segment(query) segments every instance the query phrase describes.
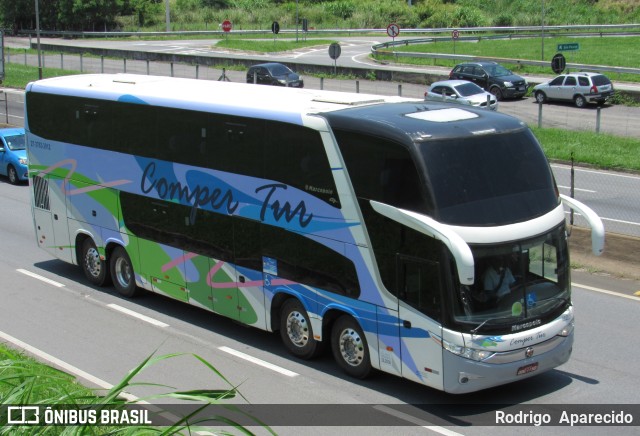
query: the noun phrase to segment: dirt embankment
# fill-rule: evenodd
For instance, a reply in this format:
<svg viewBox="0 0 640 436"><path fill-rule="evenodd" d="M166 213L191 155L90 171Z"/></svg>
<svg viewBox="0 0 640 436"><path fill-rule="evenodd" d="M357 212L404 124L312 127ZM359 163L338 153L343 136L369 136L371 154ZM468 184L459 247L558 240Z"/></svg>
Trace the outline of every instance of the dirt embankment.
<svg viewBox="0 0 640 436"><path fill-rule="evenodd" d="M603 254L599 256L595 256L591 250L591 234L590 229L574 227L571 230L571 235L569 239L571 262L574 266L579 266L587 271L598 272L604 272L616 277L620 277L637 280L640 280L640 238L610 233L607 233L605 239L605 248Z"/></svg>

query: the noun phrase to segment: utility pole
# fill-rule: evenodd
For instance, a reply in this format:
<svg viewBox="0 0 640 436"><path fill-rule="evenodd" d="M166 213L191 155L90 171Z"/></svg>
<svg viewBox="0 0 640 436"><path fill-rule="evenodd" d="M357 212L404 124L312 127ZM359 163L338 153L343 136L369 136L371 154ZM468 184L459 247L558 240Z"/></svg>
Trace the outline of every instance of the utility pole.
<svg viewBox="0 0 640 436"><path fill-rule="evenodd" d="M39 11L39 0L35 0L36 23L37 43L38 68L39 79L43 78L42 64L41 60L40 39L40 34Z"/></svg>

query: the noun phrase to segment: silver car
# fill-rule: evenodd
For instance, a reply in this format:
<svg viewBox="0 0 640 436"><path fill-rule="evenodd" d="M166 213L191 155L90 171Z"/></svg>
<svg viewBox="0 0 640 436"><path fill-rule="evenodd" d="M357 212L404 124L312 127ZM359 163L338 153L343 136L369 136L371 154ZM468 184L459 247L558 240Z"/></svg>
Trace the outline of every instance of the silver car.
<svg viewBox="0 0 640 436"><path fill-rule="evenodd" d="M450 102L483 108L487 108L488 101L490 110L497 110L498 104L496 97L483 89L474 83L464 80L448 80L433 83L425 93L425 100Z"/></svg>
<svg viewBox="0 0 640 436"><path fill-rule="evenodd" d="M585 107L589 103L602 104L614 95L614 89L610 80L605 76L599 73L581 72L579 73L569 73L558 76L552 80L535 86L533 90L535 98L538 103L543 103L549 100L554 100L572 102L579 108Z"/></svg>

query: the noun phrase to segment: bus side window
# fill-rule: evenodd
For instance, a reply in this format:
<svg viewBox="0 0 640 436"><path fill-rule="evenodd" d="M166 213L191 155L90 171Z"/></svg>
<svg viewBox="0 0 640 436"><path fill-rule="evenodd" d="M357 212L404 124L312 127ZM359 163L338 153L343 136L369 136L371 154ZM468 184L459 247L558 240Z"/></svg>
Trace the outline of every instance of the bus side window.
<svg viewBox="0 0 640 436"><path fill-rule="evenodd" d="M441 307L440 290L441 286L440 279L440 268L439 263L410 257L401 255L398 255L398 266L399 298L435 320L440 320Z"/></svg>
<svg viewBox="0 0 640 436"><path fill-rule="evenodd" d="M297 188L324 200L333 206L339 207L337 191L330 166L319 131L302 126L279 122L268 122L266 130L268 136L264 145L265 178L280 182Z"/></svg>
<svg viewBox="0 0 640 436"><path fill-rule="evenodd" d="M202 167L206 165L206 154L210 135L208 129L208 117L206 113L165 108L158 110L158 131L157 142L158 156L164 160Z"/></svg>
<svg viewBox="0 0 640 436"><path fill-rule="evenodd" d="M232 116L224 116L213 114L210 118L209 128L211 133L207 153L207 166L212 169L260 178L264 177L263 149L264 145L264 120Z"/></svg>
<svg viewBox="0 0 640 436"><path fill-rule="evenodd" d="M409 151L401 144L380 139L376 137L344 131L334 130L337 141L357 197L363 199L374 200L394 206L426 214L432 209L430 199L426 197L427 192L420 186L424 186L414 161Z"/></svg>

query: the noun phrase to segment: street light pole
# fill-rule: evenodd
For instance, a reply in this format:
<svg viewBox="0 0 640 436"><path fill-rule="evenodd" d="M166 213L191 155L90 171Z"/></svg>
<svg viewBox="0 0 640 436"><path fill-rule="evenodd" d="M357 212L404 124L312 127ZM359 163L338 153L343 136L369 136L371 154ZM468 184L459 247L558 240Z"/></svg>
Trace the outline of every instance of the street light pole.
<svg viewBox="0 0 640 436"><path fill-rule="evenodd" d="M542 21L541 22L541 60L544 61L544 23L545 15L544 0L542 0L542 13L541 17Z"/></svg>
<svg viewBox="0 0 640 436"><path fill-rule="evenodd" d="M41 60L40 39L40 35L39 12L39 0L35 0L36 23L37 43L38 68L39 79L42 79L43 77L42 65Z"/></svg>

